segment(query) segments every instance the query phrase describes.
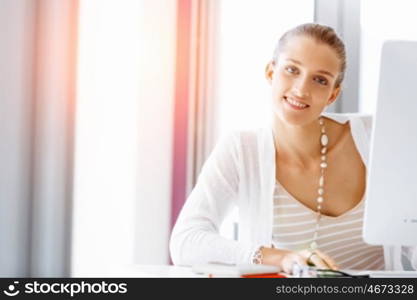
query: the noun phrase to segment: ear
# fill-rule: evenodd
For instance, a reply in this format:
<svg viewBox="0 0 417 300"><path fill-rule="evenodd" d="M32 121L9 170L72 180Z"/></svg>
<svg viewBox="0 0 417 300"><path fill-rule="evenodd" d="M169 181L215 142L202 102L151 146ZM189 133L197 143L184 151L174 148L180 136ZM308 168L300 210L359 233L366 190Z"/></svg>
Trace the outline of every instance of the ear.
<svg viewBox="0 0 417 300"><path fill-rule="evenodd" d="M331 104L337 100L337 98L339 95L341 91L341 87L340 86L338 87L333 90L331 95L327 102L327 106Z"/></svg>
<svg viewBox="0 0 417 300"><path fill-rule="evenodd" d="M265 71L265 77L270 84L272 83L272 82L274 71L275 64L274 61L270 61L266 66Z"/></svg>

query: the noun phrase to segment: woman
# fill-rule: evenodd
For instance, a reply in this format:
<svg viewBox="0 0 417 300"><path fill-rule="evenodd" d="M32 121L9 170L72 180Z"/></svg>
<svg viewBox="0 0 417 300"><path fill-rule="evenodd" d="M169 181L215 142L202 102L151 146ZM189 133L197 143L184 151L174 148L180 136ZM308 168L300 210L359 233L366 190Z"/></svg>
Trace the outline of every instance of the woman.
<svg viewBox="0 0 417 300"><path fill-rule="evenodd" d="M313 264L320 268L365 269L369 270L388 269L403 269L399 265L401 249L367 245L362 238L362 224L366 171L368 158L371 118L352 115L322 114L326 107L335 101L340 93L346 66L346 57L344 45L332 28L317 24L303 24L285 33L280 39L271 62L267 65L265 74L272 91L272 128L237 132L221 140L205 164L196 185L183 208L172 233L170 246L173 263L181 265L190 265L212 261L228 263L259 263L279 266L286 272L290 274L294 263L301 265ZM239 209L239 241L228 240L217 233L223 219L235 205ZM416 268L417 258L414 249L408 249L406 255Z"/></svg>

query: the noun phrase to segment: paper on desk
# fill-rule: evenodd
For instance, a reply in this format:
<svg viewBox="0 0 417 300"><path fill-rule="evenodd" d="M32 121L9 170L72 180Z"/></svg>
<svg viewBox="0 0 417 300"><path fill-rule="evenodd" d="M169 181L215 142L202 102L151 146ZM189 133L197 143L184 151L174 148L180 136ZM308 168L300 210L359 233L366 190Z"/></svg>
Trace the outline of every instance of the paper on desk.
<svg viewBox="0 0 417 300"><path fill-rule="evenodd" d="M221 276L240 277L244 275L266 274L279 273L280 269L275 266L266 265L248 264L241 264L233 265L235 264L212 263L205 264L197 264L192 267L192 271L198 274L208 274L210 275Z"/></svg>

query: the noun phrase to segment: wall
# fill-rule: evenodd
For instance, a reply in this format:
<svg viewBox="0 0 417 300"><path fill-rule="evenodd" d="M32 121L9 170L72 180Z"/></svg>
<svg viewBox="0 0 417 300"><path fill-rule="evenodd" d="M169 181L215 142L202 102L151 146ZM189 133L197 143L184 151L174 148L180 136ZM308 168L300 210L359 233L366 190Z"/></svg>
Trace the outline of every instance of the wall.
<svg viewBox="0 0 417 300"><path fill-rule="evenodd" d="M0 5L0 122L0 164L1 168L0 177L0 276L24 276L29 269L29 257L30 245L28 227L29 229L29 212L27 202L30 191L29 177L30 173L30 142L29 138L31 86L32 77L31 52L32 46L30 33L33 27L32 0L1 0Z"/></svg>

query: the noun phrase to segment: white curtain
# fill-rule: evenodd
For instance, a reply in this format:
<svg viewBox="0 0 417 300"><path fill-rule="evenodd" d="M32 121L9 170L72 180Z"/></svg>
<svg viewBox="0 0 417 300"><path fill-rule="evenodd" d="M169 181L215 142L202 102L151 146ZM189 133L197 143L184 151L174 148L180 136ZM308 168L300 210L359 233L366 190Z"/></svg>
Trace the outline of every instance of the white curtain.
<svg viewBox="0 0 417 300"><path fill-rule="evenodd" d="M53 277L70 276L70 252L73 155L73 130L74 126L77 11L78 1L70 0L1 0L0 5L0 26L2 30L0 37L0 164L2 168L0 174L0 277Z"/></svg>
<svg viewBox="0 0 417 300"><path fill-rule="evenodd" d="M218 54L219 49L219 45L217 41L221 31L219 22L220 16L220 0L205 1L197 0L191 1L191 25L190 50L191 54L190 59L190 80L188 83L189 92L188 137L186 193L188 195L193 188L204 163L214 146L217 139L218 125L218 96L217 98L218 82L216 79L219 60Z"/></svg>

